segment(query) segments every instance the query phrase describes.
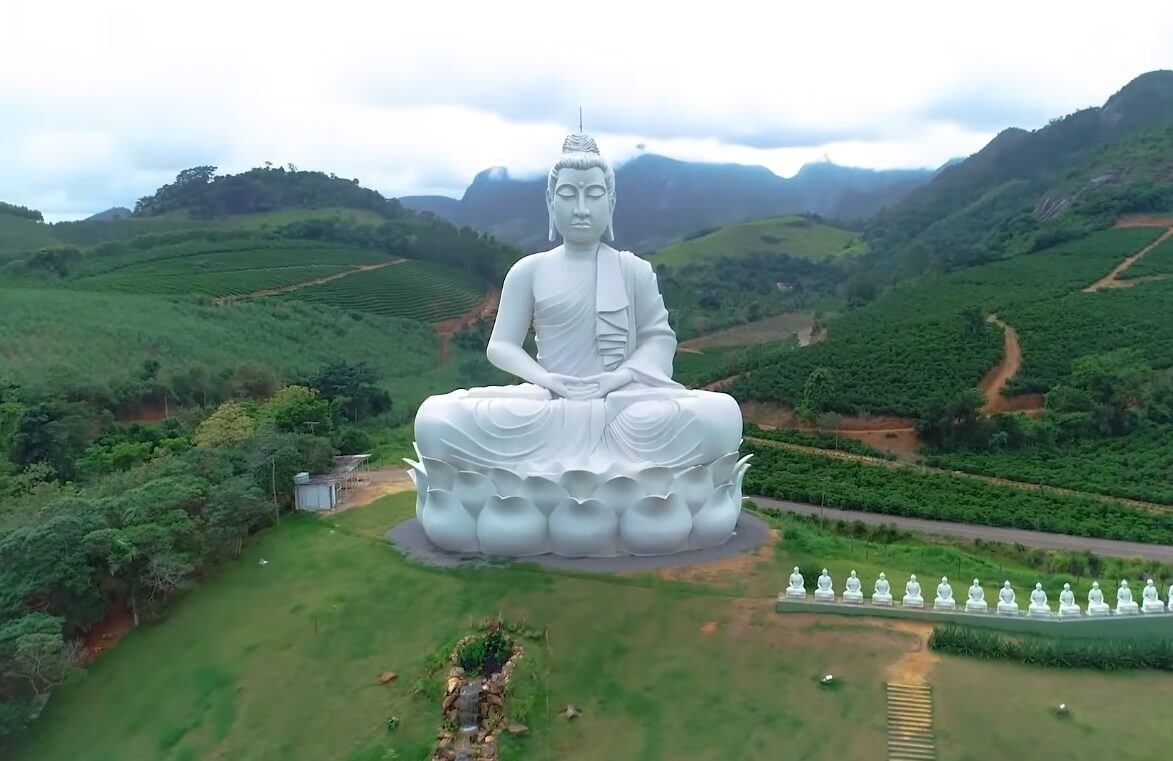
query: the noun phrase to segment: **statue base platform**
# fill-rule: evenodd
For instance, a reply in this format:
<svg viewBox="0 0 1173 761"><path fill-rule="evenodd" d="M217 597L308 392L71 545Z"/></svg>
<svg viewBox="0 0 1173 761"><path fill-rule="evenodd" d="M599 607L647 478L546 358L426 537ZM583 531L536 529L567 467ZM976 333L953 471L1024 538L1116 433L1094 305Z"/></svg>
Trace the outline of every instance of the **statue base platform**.
<svg viewBox="0 0 1173 761"><path fill-rule="evenodd" d="M894 602L893 598L889 595L883 596L877 595L873 595L871 599L872 605L885 606L892 606Z"/></svg>
<svg viewBox="0 0 1173 761"><path fill-rule="evenodd" d="M384 537L410 561L443 568L474 568L497 566L504 562L526 563L553 569L587 573L611 574L651 572L665 569L698 567L738 556L751 554L770 541L770 526L761 517L749 512L741 512L731 539L718 547L687 551L671 555L651 556L618 556L607 558L571 558L549 554L520 558L490 558L478 553L461 554L448 552L437 547L428 538L418 520L413 518L398 524L387 532Z"/></svg>
<svg viewBox="0 0 1173 761"><path fill-rule="evenodd" d="M923 598L913 598L905 597L902 601L903 607L914 608L924 608L924 603Z"/></svg>
<svg viewBox="0 0 1173 761"><path fill-rule="evenodd" d="M1099 607L1090 605L1087 610L1087 615L1095 617L1100 616L1110 616L1110 607L1105 604Z"/></svg>
<svg viewBox="0 0 1173 761"><path fill-rule="evenodd" d="M499 557L526 557L550 554L566 557L657 556L717 547L730 540L741 512L743 479L751 455L740 459L733 451L708 464L679 469L650 466L609 467L603 472L545 464L535 472L480 467L421 456L419 463L406 458L417 495L416 516L429 540L443 551Z"/></svg>
<svg viewBox="0 0 1173 761"><path fill-rule="evenodd" d="M988 606L983 600L982 602L971 600L967 600L965 608L966 612L975 613L988 613Z"/></svg>
<svg viewBox="0 0 1173 761"><path fill-rule="evenodd" d="M842 596L842 602L848 604L862 604L864 600L862 593L858 592L853 593L845 591Z"/></svg>
<svg viewBox="0 0 1173 761"><path fill-rule="evenodd" d="M1155 601L1152 603L1146 602L1142 608L1143 613L1149 614L1158 613L1166 613L1164 604L1159 601Z"/></svg>
<svg viewBox="0 0 1173 761"><path fill-rule="evenodd" d="M943 600L939 599L934 601L933 609L938 610L951 611L956 610L956 604L954 600Z"/></svg>
<svg viewBox="0 0 1173 761"><path fill-rule="evenodd" d="M1017 605L1009 606L1002 603L999 603L997 607L997 614L1002 615L1011 615L1016 616L1022 613Z"/></svg>
<svg viewBox="0 0 1173 761"><path fill-rule="evenodd" d="M1115 611L1116 615L1140 615L1139 606L1134 602L1125 605L1123 604L1118 604Z"/></svg>
<svg viewBox="0 0 1173 761"><path fill-rule="evenodd" d="M803 600L806 598L806 593L804 589L798 589L786 588L784 595L786 599Z"/></svg>
<svg viewBox="0 0 1173 761"><path fill-rule="evenodd" d="M833 591L816 590L814 594L814 600L821 602L835 602L835 595Z"/></svg>
<svg viewBox="0 0 1173 761"><path fill-rule="evenodd" d="M1049 618L1053 616L1053 611L1048 607L1045 608L1032 606L1028 608L1028 615L1032 617L1036 617Z"/></svg>
<svg viewBox="0 0 1173 761"><path fill-rule="evenodd" d="M1064 606L1060 605L1059 614L1062 617L1078 617L1082 615L1082 611L1077 605L1073 606Z"/></svg>

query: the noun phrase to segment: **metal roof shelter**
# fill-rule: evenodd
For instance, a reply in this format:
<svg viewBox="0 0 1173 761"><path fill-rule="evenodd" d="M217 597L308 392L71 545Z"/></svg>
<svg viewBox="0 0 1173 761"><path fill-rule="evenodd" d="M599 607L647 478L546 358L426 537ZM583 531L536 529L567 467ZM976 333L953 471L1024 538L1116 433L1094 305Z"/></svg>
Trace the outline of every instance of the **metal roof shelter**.
<svg viewBox="0 0 1173 761"><path fill-rule="evenodd" d="M367 463L372 454L335 456L333 468L327 473L311 476L307 471L294 475L296 509L321 512L335 509L344 501L346 492L368 484Z"/></svg>

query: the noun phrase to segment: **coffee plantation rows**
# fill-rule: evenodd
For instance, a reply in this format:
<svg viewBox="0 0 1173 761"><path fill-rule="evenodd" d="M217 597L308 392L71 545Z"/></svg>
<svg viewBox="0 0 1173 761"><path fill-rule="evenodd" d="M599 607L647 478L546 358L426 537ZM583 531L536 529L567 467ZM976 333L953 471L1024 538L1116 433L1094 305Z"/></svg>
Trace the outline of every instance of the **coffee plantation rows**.
<svg viewBox="0 0 1173 761"><path fill-rule="evenodd" d="M351 266L321 265L310 265L214 272L164 275L156 274L140 274L89 278L79 281L77 287L86 289L171 296L192 295L219 297L239 296L265 290L287 287L353 270Z"/></svg>
<svg viewBox="0 0 1173 761"><path fill-rule="evenodd" d="M401 264L363 272L286 294L280 298L324 304L352 312L365 312L383 316L402 317L430 322L451 318L467 312L485 298L483 289L474 278L447 267L416 261L408 261Z"/></svg>
<svg viewBox="0 0 1173 761"><path fill-rule="evenodd" d="M941 474L896 469L747 443L743 451L754 454L754 466L746 473L745 492L750 494L876 513L1050 532L1089 537L1163 544L1173 543L1173 512L1155 514L1107 500L1053 494L1045 491L1003 486Z"/></svg>
<svg viewBox="0 0 1173 761"><path fill-rule="evenodd" d="M1018 330L1024 353L1024 369L1009 391L1044 391L1065 377L1074 358L1120 346L1142 345L1154 367L1173 365L1173 320L1169 319L1171 283L1159 282L1089 294L1080 291L1163 233L1161 228L1123 228L1103 231L1035 254L1019 256L941 276L926 277L899 286L865 307L849 312L828 325L828 341L807 347L780 362L746 362L740 369L749 373L728 389L738 397L781 401L795 406L801 399L806 380L817 366L829 369L828 407L840 412L916 415L936 401L953 399L962 391L975 387L1002 356L1002 331L984 320L995 312ZM1104 318L1114 311L1130 316L1126 321ZM1104 308L1087 309L1091 299L1102 303Z"/></svg>
<svg viewBox="0 0 1173 761"><path fill-rule="evenodd" d="M394 260L389 254L375 250L315 241L252 238L221 240L196 239L139 251L112 244L100 249L84 264L79 281L119 275L168 274L187 274L193 271L225 271L293 266L374 264ZM120 253L102 253L104 249Z"/></svg>
<svg viewBox="0 0 1173 761"><path fill-rule="evenodd" d="M925 460L928 465L983 475L1173 505L1173 426L1147 425L1127 436L1090 440L1063 447L994 452L970 452L935 455Z"/></svg>

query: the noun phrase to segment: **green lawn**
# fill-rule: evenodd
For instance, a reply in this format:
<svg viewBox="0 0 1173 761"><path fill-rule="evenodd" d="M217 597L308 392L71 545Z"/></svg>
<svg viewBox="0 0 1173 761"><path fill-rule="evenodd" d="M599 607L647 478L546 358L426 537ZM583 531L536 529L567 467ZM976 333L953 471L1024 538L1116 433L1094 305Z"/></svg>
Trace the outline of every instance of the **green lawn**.
<svg viewBox="0 0 1173 761"><path fill-rule="evenodd" d="M863 254L868 248L856 233L816 222L800 216L781 216L728 225L706 235L667 246L657 252L651 261L657 265L678 266L721 257L746 255L755 253L776 254L784 253L791 256L818 260L839 256Z"/></svg>
<svg viewBox="0 0 1173 761"><path fill-rule="evenodd" d="M817 532L791 547L790 539L700 577L692 571L619 577L554 573L526 567L447 571L410 565L380 538L384 530L412 512L414 495L404 493L332 519L294 516L250 546L243 557L177 604L163 622L137 631L97 661L85 679L57 694L15 761L257 759L424 760L439 720L438 695L411 693L424 675L427 656L450 644L477 620L496 614L549 629L546 642L529 642L520 685L536 696L525 739L504 738L501 759L720 759L762 757L848 761L882 759L885 743L883 684L889 667L918 646L916 635L893 626L772 613L775 595L794 561L815 567L814 554L863 551ZM1145 759L1160 757L1171 736L1142 712L1170 677L1085 675L943 659L938 666L942 758L1006 759L1006 741L990 742L992 734L1021 738L1013 748L1026 747L1041 723L1047 743L1062 729L1047 723L1046 706L1068 695L1112 695L1113 716L1131 716L1129 724L1108 722L1080 735L1081 751L1113 759L1118 742ZM959 674L989 668L1004 678L986 680L983 690L966 690ZM830 563L837 574L858 563L862 575L874 562L858 556ZM816 683L825 671L840 676L841 688L827 691ZM385 669L400 674L393 686L378 686L374 678ZM556 714L570 702L584 711L571 723ZM1031 684L1006 702L993 690ZM402 720L397 732L389 735L383 723L394 714ZM960 722L973 715L981 716L980 730ZM890 575L908 562L892 557ZM1152 731L1138 733L1137 717Z"/></svg>

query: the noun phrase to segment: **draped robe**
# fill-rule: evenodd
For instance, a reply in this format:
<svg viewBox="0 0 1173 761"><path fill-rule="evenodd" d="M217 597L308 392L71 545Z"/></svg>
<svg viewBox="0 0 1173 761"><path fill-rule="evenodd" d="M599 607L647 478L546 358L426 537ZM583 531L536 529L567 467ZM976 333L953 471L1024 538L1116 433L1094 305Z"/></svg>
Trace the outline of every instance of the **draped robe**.
<svg viewBox="0 0 1173 761"><path fill-rule="evenodd" d="M742 431L741 411L729 395L685 388L671 378L676 341L651 265L633 254L601 246L595 257L593 279L533 277L533 324L538 350L536 360L548 371L577 378L626 368L635 380L601 399L573 400L552 397L548 390L532 384L462 389L426 399L416 416L416 437L421 455L477 468L506 467L522 475L557 473L572 469L611 472L637 471L654 465L678 469L709 462L739 448ZM539 268L548 253L532 255L529 265Z"/></svg>

